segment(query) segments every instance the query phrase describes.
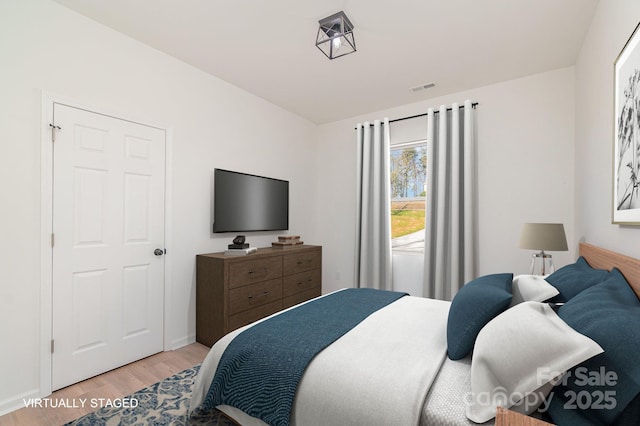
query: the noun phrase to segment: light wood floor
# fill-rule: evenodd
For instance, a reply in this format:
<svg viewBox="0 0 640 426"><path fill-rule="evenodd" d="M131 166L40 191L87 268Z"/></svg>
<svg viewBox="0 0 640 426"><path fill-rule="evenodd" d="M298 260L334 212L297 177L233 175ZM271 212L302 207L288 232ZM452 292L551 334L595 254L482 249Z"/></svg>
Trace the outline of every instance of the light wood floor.
<svg viewBox="0 0 640 426"><path fill-rule="evenodd" d="M210 348L198 343L194 343L174 351L160 353L54 392L49 398L57 400L68 399L72 406L74 401L86 398L89 402L93 398L105 398L114 399L121 398L202 362ZM84 408L23 408L0 417L0 426L30 426L35 425L54 426L63 424L96 410L98 408L90 408L88 402ZM80 401L74 405L81 406Z"/></svg>

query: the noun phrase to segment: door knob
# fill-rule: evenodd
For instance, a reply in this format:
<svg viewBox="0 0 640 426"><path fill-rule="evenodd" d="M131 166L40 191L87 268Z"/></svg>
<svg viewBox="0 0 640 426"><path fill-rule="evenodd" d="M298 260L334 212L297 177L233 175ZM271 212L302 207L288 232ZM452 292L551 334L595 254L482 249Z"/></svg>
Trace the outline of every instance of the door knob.
<svg viewBox="0 0 640 426"><path fill-rule="evenodd" d="M164 250L163 250L159 248L158 248L154 250L154 255L158 256L162 256L164 254Z"/></svg>

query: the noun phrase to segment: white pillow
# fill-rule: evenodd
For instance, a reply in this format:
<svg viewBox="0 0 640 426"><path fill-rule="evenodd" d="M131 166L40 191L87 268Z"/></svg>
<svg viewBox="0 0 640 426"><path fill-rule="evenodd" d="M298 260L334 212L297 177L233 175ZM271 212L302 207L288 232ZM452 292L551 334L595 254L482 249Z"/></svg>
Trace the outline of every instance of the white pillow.
<svg viewBox="0 0 640 426"><path fill-rule="evenodd" d="M512 284L512 293L513 295L510 307L512 307L520 303L528 301L543 302L559 294L558 290L544 279L544 277L537 275L519 275L514 278Z"/></svg>
<svg viewBox="0 0 640 426"><path fill-rule="evenodd" d="M469 419L478 423L486 422L495 416L497 406L508 408L519 404L522 399L527 398L527 406L524 411L528 413L532 412L543 402L544 394L536 396L535 392L542 391L547 384L567 370L604 351L597 343L576 331L568 325L546 304L535 302L524 302L498 315L481 330L476 340L472 357L471 378L471 392L467 399L466 415ZM552 387L546 386L546 394Z"/></svg>

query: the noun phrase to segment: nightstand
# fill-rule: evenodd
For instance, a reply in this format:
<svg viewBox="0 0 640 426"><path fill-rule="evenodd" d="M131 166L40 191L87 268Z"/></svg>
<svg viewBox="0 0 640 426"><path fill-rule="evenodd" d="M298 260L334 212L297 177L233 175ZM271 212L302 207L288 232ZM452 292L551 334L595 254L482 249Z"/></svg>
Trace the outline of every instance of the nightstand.
<svg viewBox="0 0 640 426"><path fill-rule="evenodd" d="M498 407L497 409L495 426L551 426L551 424L516 412L512 411L502 407Z"/></svg>

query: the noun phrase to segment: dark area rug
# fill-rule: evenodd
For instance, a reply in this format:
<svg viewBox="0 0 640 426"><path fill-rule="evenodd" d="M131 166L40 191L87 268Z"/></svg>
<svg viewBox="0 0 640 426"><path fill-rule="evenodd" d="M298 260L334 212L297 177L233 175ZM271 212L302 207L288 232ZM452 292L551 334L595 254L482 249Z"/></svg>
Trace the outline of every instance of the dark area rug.
<svg viewBox="0 0 640 426"><path fill-rule="evenodd" d="M66 424L68 426L106 425L110 426L131 425L169 425L174 426L205 425L232 426L237 425L218 411L203 413L196 412L190 417L186 416L194 382L200 366L198 365L193 368L185 370L146 388L126 397L127 400L136 401L136 407L116 408L103 408Z"/></svg>

